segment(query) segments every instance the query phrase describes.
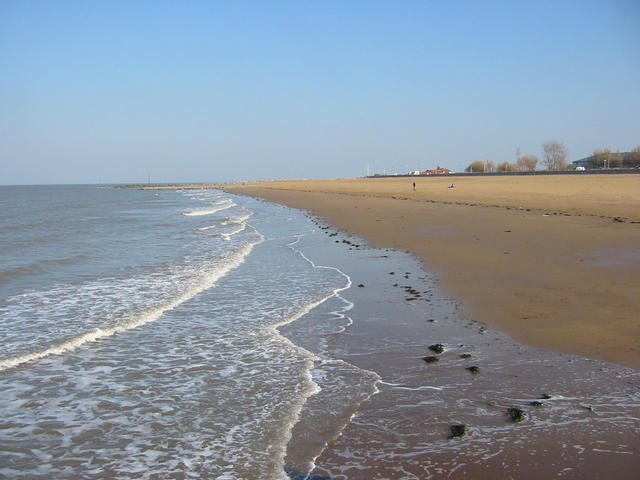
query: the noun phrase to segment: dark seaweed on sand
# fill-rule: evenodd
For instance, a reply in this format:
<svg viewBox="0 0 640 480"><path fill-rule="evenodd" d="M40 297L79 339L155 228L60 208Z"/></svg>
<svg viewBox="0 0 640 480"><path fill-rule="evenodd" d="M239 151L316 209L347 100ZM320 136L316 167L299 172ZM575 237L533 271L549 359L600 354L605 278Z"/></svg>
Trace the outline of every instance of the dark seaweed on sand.
<svg viewBox="0 0 640 480"><path fill-rule="evenodd" d="M461 437L465 435L467 430L466 425L462 424L454 424L450 426L450 433L449 438L454 438Z"/></svg>
<svg viewBox="0 0 640 480"><path fill-rule="evenodd" d="M519 422L523 420L525 416L525 415L524 411L519 408L515 407L511 407L507 409L507 415L508 419L512 422Z"/></svg>

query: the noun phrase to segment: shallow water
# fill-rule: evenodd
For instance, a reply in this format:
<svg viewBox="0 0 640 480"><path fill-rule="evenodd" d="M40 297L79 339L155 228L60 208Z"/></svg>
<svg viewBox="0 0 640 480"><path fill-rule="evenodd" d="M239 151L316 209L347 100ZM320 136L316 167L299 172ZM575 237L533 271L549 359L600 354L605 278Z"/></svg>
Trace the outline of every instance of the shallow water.
<svg viewBox="0 0 640 480"><path fill-rule="evenodd" d="M335 268L319 268L292 247L314 231L312 223L299 212L214 191L160 193L86 187L26 187L4 189L3 266L0 332L3 344L0 374L2 424L0 428L0 475L15 478L178 478L285 478L283 457L291 429L307 397L319 389L310 374L316 355L290 342L276 328L292 321L349 285L349 277ZM370 376L353 367L358 382ZM60 258L77 259L72 262L51 263ZM370 391L371 382L360 388Z"/></svg>

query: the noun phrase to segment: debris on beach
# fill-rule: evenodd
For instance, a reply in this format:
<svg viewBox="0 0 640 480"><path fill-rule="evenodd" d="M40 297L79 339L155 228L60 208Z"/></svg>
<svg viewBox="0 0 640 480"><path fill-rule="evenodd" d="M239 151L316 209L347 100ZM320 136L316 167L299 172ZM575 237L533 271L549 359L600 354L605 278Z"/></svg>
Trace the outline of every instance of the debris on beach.
<svg viewBox="0 0 640 480"><path fill-rule="evenodd" d="M459 358L464 359L469 359L471 358L471 354L467 353L464 353L459 355Z"/></svg>
<svg viewBox="0 0 640 480"><path fill-rule="evenodd" d="M433 363L438 361L439 360L437 357L433 356L427 356L422 359L427 363Z"/></svg>
<svg viewBox="0 0 640 480"><path fill-rule="evenodd" d="M523 410L517 407L511 407L509 408L508 408L506 413L508 418L510 422L516 423L521 421L525 418L525 414Z"/></svg>
<svg viewBox="0 0 640 480"><path fill-rule="evenodd" d="M441 343L437 343L437 344L430 345L428 348L432 351L438 354L440 354L444 352L444 347Z"/></svg>
<svg viewBox="0 0 640 480"><path fill-rule="evenodd" d="M536 400L529 402L529 405L532 406L539 407L544 405L544 403L538 400Z"/></svg>
<svg viewBox="0 0 640 480"><path fill-rule="evenodd" d="M545 400L547 400L552 398L551 395L547 394L548 393L544 393L538 398Z"/></svg>
<svg viewBox="0 0 640 480"><path fill-rule="evenodd" d="M466 425L462 424L454 424L450 426L450 433L449 438L456 438L461 437L465 435L467 430Z"/></svg>
<svg viewBox="0 0 640 480"><path fill-rule="evenodd" d="M358 287L360 288L364 288L364 284L359 284Z"/></svg>
<svg viewBox="0 0 640 480"><path fill-rule="evenodd" d="M403 286L404 290L409 294L413 296L407 297L406 300L408 301L412 301L417 299L421 297L421 296L420 292L414 289L413 287L409 286Z"/></svg>
<svg viewBox="0 0 640 480"><path fill-rule="evenodd" d="M475 374L479 373L480 370L479 367L474 365L475 366L470 366L465 368L473 374Z"/></svg>

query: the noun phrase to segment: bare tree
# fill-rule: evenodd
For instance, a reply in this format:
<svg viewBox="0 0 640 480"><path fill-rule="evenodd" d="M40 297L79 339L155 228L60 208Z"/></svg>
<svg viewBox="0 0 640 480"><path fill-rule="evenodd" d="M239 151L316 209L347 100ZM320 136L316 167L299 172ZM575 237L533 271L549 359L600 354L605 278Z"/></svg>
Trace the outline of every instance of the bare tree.
<svg viewBox="0 0 640 480"><path fill-rule="evenodd" d="M468 166L466 170L469 172L473 173L484 172L486 171L485 168L486 167L485 162L481 161L482 160L478 160L473 162Z"/></svg>
<svg viewBox="0 0 640 480"><path fill-rule="evenodd" d="M498 163L497 170L499 172L512 172L516 170L516 166L513 164L507 161L506 161L499 164Z"/></svg>
<svg viewBox="0 0 640 480"><path fill-rule="evenodd" d="M627 152L623 157L623 166L629 168L640 167L640 145L630 152Z"/></svg>
<svg viewBox="0 0 640 480"><path fill-rule="evenodd" d="M535 171L538 161L538 157L534 155L526 155L522 156L518 156L517 165L520 171Z"/></svg>
<svg viewBox="0 0 640 480"><path fill-rule="evenodd" d="M611 150L607 148L608 149L598 149L594 150L593 155L593 166L596 168L606 168L610 166L611 156Z"/></svg>
<svg viewBox="0 0 640 480"><path fill-rule="evenodd" d="M614 153L613 153L609 159L608 166L611 168L621 168L623 165L622 161L623 157L623 156L619 149Z"/></svg>
<svg viewBox="0 0 640 480"><path fill-rule="evenodd" d="M544 157L543 162L549 171L550 170L557 171L566 169L566 165L567 149L563 143L556 141L550 141L543 144Z"/></svg>

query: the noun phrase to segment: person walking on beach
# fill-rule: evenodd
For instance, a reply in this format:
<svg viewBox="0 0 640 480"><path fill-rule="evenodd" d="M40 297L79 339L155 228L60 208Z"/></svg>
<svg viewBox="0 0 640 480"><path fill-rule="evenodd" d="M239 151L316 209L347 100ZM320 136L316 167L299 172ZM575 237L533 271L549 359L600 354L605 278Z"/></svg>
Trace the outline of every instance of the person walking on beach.
<svg viewBox="0 0 640 480"><path fill-rule="evenodd" d="M413 191L416 191L416 184L417 183L413 182Z"/></svg>

